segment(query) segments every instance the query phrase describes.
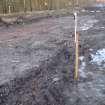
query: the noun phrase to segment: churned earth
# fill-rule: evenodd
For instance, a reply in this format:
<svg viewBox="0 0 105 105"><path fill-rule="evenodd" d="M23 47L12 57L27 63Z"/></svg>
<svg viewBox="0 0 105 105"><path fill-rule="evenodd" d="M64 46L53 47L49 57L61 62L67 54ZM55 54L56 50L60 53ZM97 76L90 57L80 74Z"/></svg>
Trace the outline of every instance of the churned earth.
<svg viewBox="0 0 105 105"><path fill-rule="evenodd" d="M105 37L104 32L105 34L105 14L103 10L96 10L86 9L82 9L78 14L78 30L80 34L80 54L79 61L80 59L79 74L79 81L73 81L73 75L75 54L74 49L74 18L72 15L60 17L52 17L47 19L43 19L38 22L35 22L27 24L15 25L17 26L11 25L8 27L4 26L0 27L0 105L105 105L105 40L104 42Z"/></svg>

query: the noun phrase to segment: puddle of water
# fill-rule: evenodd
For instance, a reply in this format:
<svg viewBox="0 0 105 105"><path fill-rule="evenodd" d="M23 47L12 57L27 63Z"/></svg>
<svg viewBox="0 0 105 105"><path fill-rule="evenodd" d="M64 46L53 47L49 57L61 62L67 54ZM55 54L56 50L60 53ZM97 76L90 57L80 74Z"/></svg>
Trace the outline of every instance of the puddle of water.
<svg viewBox="0 0 105 105"><path fill-rule="evenodd" d="M105 67L105 48L101 49L97 50L98 51L94 54L91 54L92 59L91 62L92 64L96 64L100 66Z"/></svg>
<svg viewBox="0 0 105 105"><path fill-rule="evenodd" d="M83 31L87 30L93 26L88 26L88 24L84 24L81 28Z"/></svg>
<svg viewBox="0 0 105 105"><path fill-rule="evenodd" d="M79 59L81 61L85 60L84 59L84 56L80 56Z"/></svg>
<svg viewBox="0 0 105 105"><path fill-rule="evenodd" d="M85 70L86 66L86 62L84 61L85 57L84 56L80 56L79 59L81 63L79 69L79 71L80 75L79 73L80 77L86 78L86 74L84 70Z"/></svg>
<svg viewBox="0 0 105 105"><path fill-rule="evenodd" d="M94 23L97 23L99 21L97 20L89 20L81 26L80 29L84 31L88 30L93 27Z"/></svg>

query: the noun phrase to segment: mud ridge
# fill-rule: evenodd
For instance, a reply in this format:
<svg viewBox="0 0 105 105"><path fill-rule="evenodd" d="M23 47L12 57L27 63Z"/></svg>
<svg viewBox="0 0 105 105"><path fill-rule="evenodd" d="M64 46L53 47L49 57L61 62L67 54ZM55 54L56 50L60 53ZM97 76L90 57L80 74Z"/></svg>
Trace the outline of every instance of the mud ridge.
<svg viewBox="0 0 105 105"><path fill-rule="evenodd" d="M62 92L64 86L64 82L62 74L62 68L61 71L56 71L56 67L58 67L62 62L62 56L64 60L64 50L65 46L62 46L55 55L51 58L43 62L42 63L39 68L31 68L33 69L27 71L30 71L26 77L18 78L16 78L8 83L4 84L5 85L0 86L0 105L64 105L64 96ZM57 78L59 79L57 81L56 78ZM56 81L54 81L54 77L55 79ZM56 77L57 75L58 77Z"/></svg>

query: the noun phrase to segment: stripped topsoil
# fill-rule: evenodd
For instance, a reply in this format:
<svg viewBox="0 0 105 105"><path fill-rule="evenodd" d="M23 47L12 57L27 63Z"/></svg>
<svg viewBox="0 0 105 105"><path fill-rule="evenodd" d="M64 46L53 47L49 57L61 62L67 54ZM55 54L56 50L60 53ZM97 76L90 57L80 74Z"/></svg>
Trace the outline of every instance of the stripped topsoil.
<svg viewBox="0 0 105 105"><path fill-rule="evenodd" d="M14 79L14 80L9 83L6 84L1 86L0 89L0 104L3 105L7 105L5 104L12 105L64 105L65 101L63 101L67 98L64 98L64 96L62 92L64 89L65 85L66 85L69 83L70 86L69 78L67 72L68 72L67 69L69 70L67 60L63 59L65 58L64 54L65 55L64 49L60 49L55 56L49 60L47 60L43 63L41 64L39 68L32 68L30 71L30 72L27 77L19 78Z"/></svg>
<svg viewBox="0 0 105 105"><path fill-rule="evenodd" d="M102 67L95 62L93 57L98 55L94 53L99 49L104 48L105 43L104 38L105 40L104 32L105 34L104 26L105 21L103 17L105 17L104 13L94 11L91 14L89 9L88 14L82 15L78 17L78 30L81 34L80 39L80 54L79 61L80 59L79 74L79 81L73 81L74 59L75 58L74 51L72 32L73 32L73 25L74 21L72 16L68 16L45 20L38 23L34 23L27 26L11 27L6 30L0 29L1 40L0 51L1 64L0 66L1 72L0 70L1 75L0 80L0 105L105 105L105 72L104 67ZM31 36L20 41L19 37L23 38L22 34L25 38L27 35ZM20 30L21 28L26 30L23 32ZM18 29L19 31L18 33L14 32ZM9 33L7 37L6 31ZM16 33L11 33L11 31Z"/></svg>

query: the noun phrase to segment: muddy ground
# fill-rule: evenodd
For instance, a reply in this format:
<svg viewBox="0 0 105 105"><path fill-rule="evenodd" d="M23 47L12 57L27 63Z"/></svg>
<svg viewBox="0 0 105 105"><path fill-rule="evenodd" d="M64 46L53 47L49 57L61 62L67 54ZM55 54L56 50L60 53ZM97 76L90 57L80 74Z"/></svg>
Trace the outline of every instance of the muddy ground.
<svg viewBox="0 0 105 105"><path fill-rule="evenodd" d="M35 22L27 24L17 25L16 26L12 25L8 27L4 26L0 27L0 105L105 105L105 72L104 63L105 59L102 60L101 65L98 64L98 60L94 59L97 55L97 51L105 48L105 38L104 34L105 30L105 13L102 11L93 10L89 9L90 10L81 10L79 14L78 21L78 30L80 33L80 55L79 80L74 82L72 78L73 76L74 54L73 42L74 36L73 38L74 22L72 15L60 17L52 17L48 19L44 19L39 21L40 22Z"/></svg>

